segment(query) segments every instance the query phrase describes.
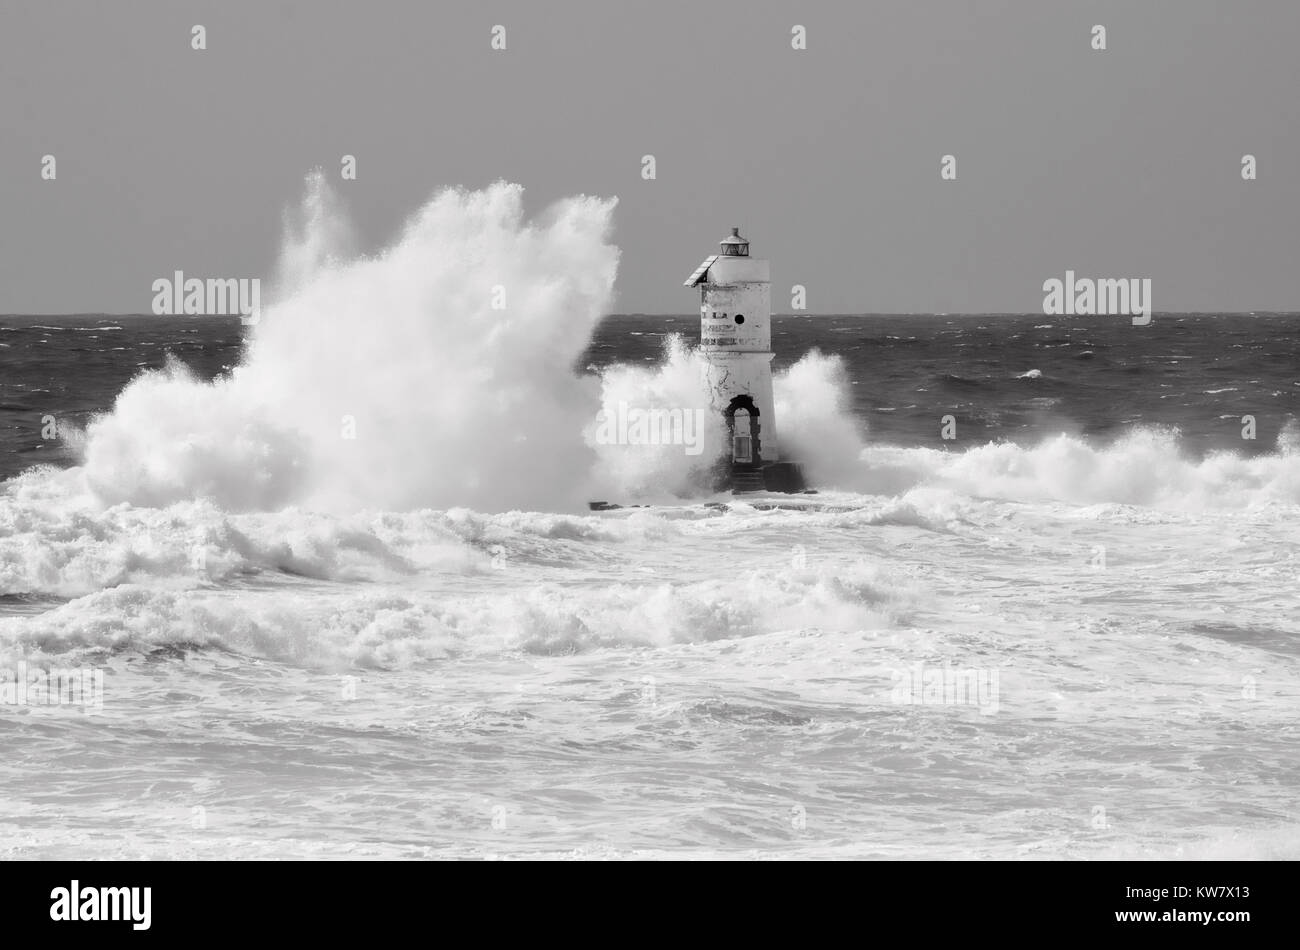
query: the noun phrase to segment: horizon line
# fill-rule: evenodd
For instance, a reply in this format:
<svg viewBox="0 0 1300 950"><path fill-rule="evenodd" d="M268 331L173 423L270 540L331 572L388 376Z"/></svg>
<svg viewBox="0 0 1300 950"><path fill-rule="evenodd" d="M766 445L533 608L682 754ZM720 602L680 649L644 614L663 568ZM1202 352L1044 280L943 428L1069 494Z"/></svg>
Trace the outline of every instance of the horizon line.
<svg viewBox="0 0 1300 950"><path fill-rule="evenodd" d="M783 312L771 313L772 317L868 317L901 316L1010 317L1041 316L1047 318L1072 317L1088 318L1118 316L1124 314L1045 314L1034 311L997 310L993 311L888 311ZM157 319L193 320L198 319L239 319L239 314L157 314L138 312L71 311L67 312L14 312L0 313L0 319L15 317L103 317L108 318L131 317L146 317ZM1249 310L1196 310L1188 311L1168 310L1152 310L1152 316L1191 316L1214 315L1222 316L1275 315L1300 315L1300 310L1253 309ZM618 311L604 314L602 318L617 317L636 317L693 318L698 315L693 312Z"/></svg>

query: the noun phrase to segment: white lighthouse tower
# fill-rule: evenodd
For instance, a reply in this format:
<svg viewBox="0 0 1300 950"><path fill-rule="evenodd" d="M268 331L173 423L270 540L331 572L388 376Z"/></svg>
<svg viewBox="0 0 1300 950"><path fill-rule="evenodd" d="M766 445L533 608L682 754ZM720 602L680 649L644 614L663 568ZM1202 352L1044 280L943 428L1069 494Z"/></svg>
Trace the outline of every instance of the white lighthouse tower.
<svg viewBox="0 0 1300 950"><path fill-rule="evenodd" d="M736 228L720 242L721 252L706 259L685 282L685 287L701 287L701 347L706 385L712 409L725 417L728 444L723 450L724 461L729 457L730 484L734 491L762 490L765 486L764 471L780 458L773 402L769 262L749 256L749 243ZM772 485L777 490L792 490Z"/></svg>

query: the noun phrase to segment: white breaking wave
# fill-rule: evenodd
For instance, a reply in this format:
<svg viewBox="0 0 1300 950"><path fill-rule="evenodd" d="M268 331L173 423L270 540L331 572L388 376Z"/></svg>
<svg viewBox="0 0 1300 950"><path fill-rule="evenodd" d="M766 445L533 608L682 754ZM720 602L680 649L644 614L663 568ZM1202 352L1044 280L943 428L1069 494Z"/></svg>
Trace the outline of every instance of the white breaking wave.
<svg viewBox="0 0 1300 950"><path fill-rule="evenodd" d="M287 586L252 598L221 590L180 590L128 583L87 595L30 618L0 618L0 661L75 653L147 653L164 647L215 648L317 666L401 667L467 653L490 654L514 651L542 654L586 652L594 649L692 643L810 629L849 632L887 628L907 605L907 596L876 568L863 563L833 574L767 568L746 571L734 578L683 583L635 575L578 591L564 584L520 582L509 587L444 593L412 589L336 587L297 591Z"/></svg>
<svg viewBox="0 0 1300 950"><path fill-rule="evenodd" d="M444 190L415 215L396 244L372 258L348 258L347 232L321 181L313 179L300 225L286 242L276 296L251 334L245 359L230 375L205 384L178 365L139 377L123 391L112 410L87 427L84 482L103 502L158 506L204 497L229 510L272 510L295 504L338 510L466 505L481 509L576 507L585 499L584 476L594 460L580 433L599 408L599 386L571 370L611 301L619 251L607 241L614 201L581 197L558 202L532 223L523 219L521 187L500 182L482 191Z"/></svg>
<svg viewBox="0 0 1300 950"><path fill-rule="evenodd" d="M1300 504L1300 456L1289 449L1294 439L1287 429L1279 436L1277 453L1249 458L1222 451L1196 461L1181 452L1177 431L1157 428L1137 428L1108 446L1094 446L1076 436L1062 434L1027 447L1009 443L991 443L959 451L874 445L861 454L861 467L847 488L873 493L895 494L923 485L948 488L969 496L1028 502L1050 501L1084 505L1110 503L1189 511Z"/></svg>

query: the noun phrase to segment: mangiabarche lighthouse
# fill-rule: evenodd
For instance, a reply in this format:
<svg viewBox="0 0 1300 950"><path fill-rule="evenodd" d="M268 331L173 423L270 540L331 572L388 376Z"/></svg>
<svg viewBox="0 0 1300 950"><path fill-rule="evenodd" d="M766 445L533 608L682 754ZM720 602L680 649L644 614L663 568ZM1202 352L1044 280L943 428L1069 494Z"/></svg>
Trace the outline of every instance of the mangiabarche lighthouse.
<svg viewBox="0 0 1300 950"><path fill-rule="evenodd" d="M688 287L701 287L701 335L700 344L705 382L711 409L724 415L728 444L722 448L720 472L726 485L736 492L769 490L776 491L798 491L804 488L798 466L781 460L773 400L769 261L749 256L749 242L735 229L720 242L720 253L707 258L683 284Z"/></svg>

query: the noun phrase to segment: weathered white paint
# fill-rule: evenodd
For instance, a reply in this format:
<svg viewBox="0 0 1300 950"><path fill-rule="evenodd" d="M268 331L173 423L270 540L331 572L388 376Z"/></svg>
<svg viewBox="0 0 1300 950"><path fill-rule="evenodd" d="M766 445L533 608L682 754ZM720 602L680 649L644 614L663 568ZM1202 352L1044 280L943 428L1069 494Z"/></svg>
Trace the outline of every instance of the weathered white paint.
<svg viewBox="0 0 1300 950"><path fill-rule="evenodd" d="M701 289L701 352L704 358L704 375L713 411L722 413L735 396L748 394L758 408L762 458L765 462L779 459L770 363L774 357L771 346L770 270L768 261L751 257L723 255L713 261L698 284ZM743 323L736 323L736 316L743 316Z"/></svg>

